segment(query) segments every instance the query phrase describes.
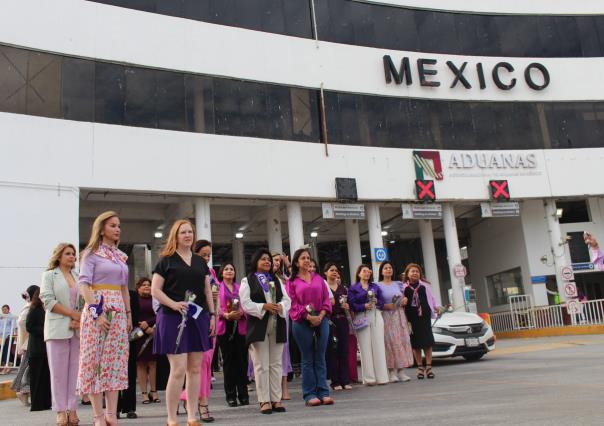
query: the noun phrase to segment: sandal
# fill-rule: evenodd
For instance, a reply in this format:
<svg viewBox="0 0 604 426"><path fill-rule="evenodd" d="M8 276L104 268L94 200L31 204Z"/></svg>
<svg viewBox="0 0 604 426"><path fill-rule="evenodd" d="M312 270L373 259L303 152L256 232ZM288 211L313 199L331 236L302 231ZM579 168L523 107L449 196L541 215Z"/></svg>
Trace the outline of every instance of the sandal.
<svg viewBox="0 0 604 426"><path fill-rule="evenodd" d="M160 403L162 401L158 398L158 394L156 390L150 390L149 393L149 398L150 402L156 403Z"/></svg>
<svg viewBox="0 0 604 426"><path fill-rule="evenodd" d="M344 385L344 390L349 390L353 389L352 385L348 384L346 385Z"/></svg>
<svg viewBox="0 0 604 426"><path fill-rule="evenodd" d="M423 380L425 376L425 371L424 367L418 367L417 378L419 380Z"/></svg>
<svg viewBox="0 0 604 426"><path fill-rule="evenodd" d="M68 420L69 426L79 426L80 420L78 416L76 411L69 411L68 416Z"/></svg>
<svg viewBox="0 0 604 426"><path fill-rule="evenodd" d="M334 399L328 396L326 397L324 397L321 402L322 402L323 405L333 405L335 401L334 400Z"/></svg>
<svg viewBox="0 0 604 426"><path fill-rule="evenodd" d="M215 419L211 416L210 411L208 405L206 405L198 404L198 411L200 419L202 422L207 423L213 422Z"/></svg>
<svg viewBox="0 0 604 426"><path fill-rule="evenodd" d="M150 404L151 402L151 401L147 392L142 392L143 397L142 404Z"/></svg>
<svg viewBox="0 0 604 426"><path fill-rule="evenodd" d="M340 391L344 388L342 386L338 385L334 386L332 389L335 391Z"/></svg>
<svg viewBox="0 0 604 426"><path fill-rule="evenodd" d="M435 377L434 373L432 371L432 366L430 365L426 365L426 377L429 379L434 379Z"/></svg>
<svg viewBox="0 0 604 426"><path fill-rule="evenodd" d="M286 412L286 410L284 406L279 402L274 402L270 405L272 405L272 411L280 413L285 412Z"/></svg>
<svg viewBox="0 0 604 426"><path fill-rule="evenodd" d="M272 407L270 403L268 402L262 402L264 403L260 403L260 412L263 414L272 414ZM268 408L262 408L266 406L268 406Z"/></svg>
<svg viewBox="0 0 604 426"><path fill-rule="evenodd" d="M67 412L63 411L59 412L57 414L56 422L57 426L69 426Z"/></svg>
<svg viewBox="0 0 604 426"><path fill-rule="evenodd" d="M307 401L306 401L305 405L311 407L319 406L322 403L320 399L315 397Z"/></svg>

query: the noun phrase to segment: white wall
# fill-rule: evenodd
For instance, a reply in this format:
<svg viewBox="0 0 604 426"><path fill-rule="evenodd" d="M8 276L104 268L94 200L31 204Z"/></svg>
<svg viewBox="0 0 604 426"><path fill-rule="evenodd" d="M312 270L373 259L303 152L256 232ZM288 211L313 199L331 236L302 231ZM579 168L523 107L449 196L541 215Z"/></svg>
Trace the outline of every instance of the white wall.
<svg viewBox="0 0 604 426"><path fill-rule="evenodd" d="M577 15L590 14L600 14L604 13L604 6L601 0L583 0L579 1L563 0L508 0L504 1L496 0L359 0L364 2L429 9L464 12L466 11L492 13L511 14Z"/></svg>
<svg viewBox="0 0 604 426"><path fill-rule="evenodd" d="M518 58L472 57L387 50L323 42L218 25L149 13L79 0L17 0L4 3L0 20L0 42L52 52L167 69L316 88L323 82L326 90L421 98L506 101L599 100L604 99L604 85L596 84L604 73L604 58ZM417 69L413 70L414 84L410 86L385 83L382 56L390 54L398 64L403 56L410 56L412 64L420 57L437 59L441 88L419 87ZM534 61L544 63L551 75L551 86L540 92L529 89L524 82L523 73L525 66ZM503 91L495 87L490 76L493 65L501 61L511 62L516 69L517 86L513 90ZM463 61L469 61L465 75L474 87L469 91L460 85L450 88L453 75L445 64L448 59L460 66ZM487 80L487 89L479 90L475 66L478 61L483 63Z"/></svg>
<svg viewBox="0 0 604 426"><path fill-rule="evenodd" d="M31 284L41 284L41 273L45 270L52 251L58 242L69 242L77 246L79 241L78 228L79 204L79 192L77 188L52 185L28 185L3 182L0 178L0 221L3 225L3 236L0 248L0 304L10 304L12 313L17 313L24 302L19 295Z"/></svg>
<svg viewBox="0 0 604 426"><path fill-rule="evenodd" d="M495 218L487 219L472 228L470 232L469 263L471 271L472 284L476 291L478 302L478 310L482 312L506 309L508 305L500 306L490 306L486 277L501 272L520 267L522 276L525 293L530 291L530 274L527 262L527 254L524 242L520 217L512 218Z"/></svg>

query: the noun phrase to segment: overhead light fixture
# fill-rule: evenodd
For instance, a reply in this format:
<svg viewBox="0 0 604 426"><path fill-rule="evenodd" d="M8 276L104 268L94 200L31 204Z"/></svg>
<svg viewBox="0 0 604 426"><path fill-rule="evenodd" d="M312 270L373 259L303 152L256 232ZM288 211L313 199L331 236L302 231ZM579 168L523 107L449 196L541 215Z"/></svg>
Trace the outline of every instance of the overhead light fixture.
<svg viewBox="0 0 604 426"><path fill-rule="evenodd" d="M365 258L368 256L365 254L364 254L360 257Z"/></svg>
<svg viewBox="0 0 604 426"><path fill-rule="evenodd" d="M381 232L381 236L387 236L388 234L388 232L384 230L382 231Z"/></svg>
<svg viewBox="0 0 604 426"><path fill-rule="evenodd" d="M395 244L396 241L394 240L390 240L389 244L390 243L391 244Z"/></svg>
<svg viewBox="0 0 604 426"><path fill-rule="evenodd" d="M163 233L158 231L154 233L154 237L157 239L159 239L163 237Z"/></svg>
<svg viewBox="0 0 604 426"><path fill-rule="evenodd" d="M558 219L562 217L563 215L563 213L564 209L562 208L557 208L556 211L556 216Z"/></svg>
<svg viewBox="0 0 604 426"><path fill-rule="evenodd" d="M312 238L314 238L318 237L318 232L314 231L313 230L310 234L311 239Z"/></svg>
<svg viewBox="0 0 604 426"><path fill-rule="evenodd" d="M238 239L242 239L244 236L245 235L241 232L237 232L236 234L235 232L235 238Z"/></svg>

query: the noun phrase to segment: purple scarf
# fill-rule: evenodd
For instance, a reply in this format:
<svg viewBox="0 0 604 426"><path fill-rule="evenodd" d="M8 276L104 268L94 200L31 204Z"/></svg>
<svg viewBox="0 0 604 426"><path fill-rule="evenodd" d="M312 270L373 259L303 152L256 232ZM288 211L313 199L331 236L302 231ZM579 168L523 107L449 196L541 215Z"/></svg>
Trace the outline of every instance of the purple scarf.
<svg viewBox="0 0 604 426"><path fill-rule="evenodd" d="M259 282L264 292L267 293L269 292L269 282L271 281L272 277L267 273L260 273L256 272L255 275Z"/></svg>

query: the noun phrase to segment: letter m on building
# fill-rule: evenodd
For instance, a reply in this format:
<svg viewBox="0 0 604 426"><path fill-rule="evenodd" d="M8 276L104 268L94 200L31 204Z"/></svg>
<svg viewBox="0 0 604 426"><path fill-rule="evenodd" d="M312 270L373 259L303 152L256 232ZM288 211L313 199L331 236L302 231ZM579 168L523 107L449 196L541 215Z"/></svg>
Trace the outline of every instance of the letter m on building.
<svg viewBox="0 0 604 426"><path fill-rule="evenodd" d="M409 58L404 56L401 62L400 68L401 69L397 70L394 64L390 55L383 55L383 62L386 82L390 84L394 78L395 84L402 84L404 78L407 87L412 84L412 78Z"/></svg>

